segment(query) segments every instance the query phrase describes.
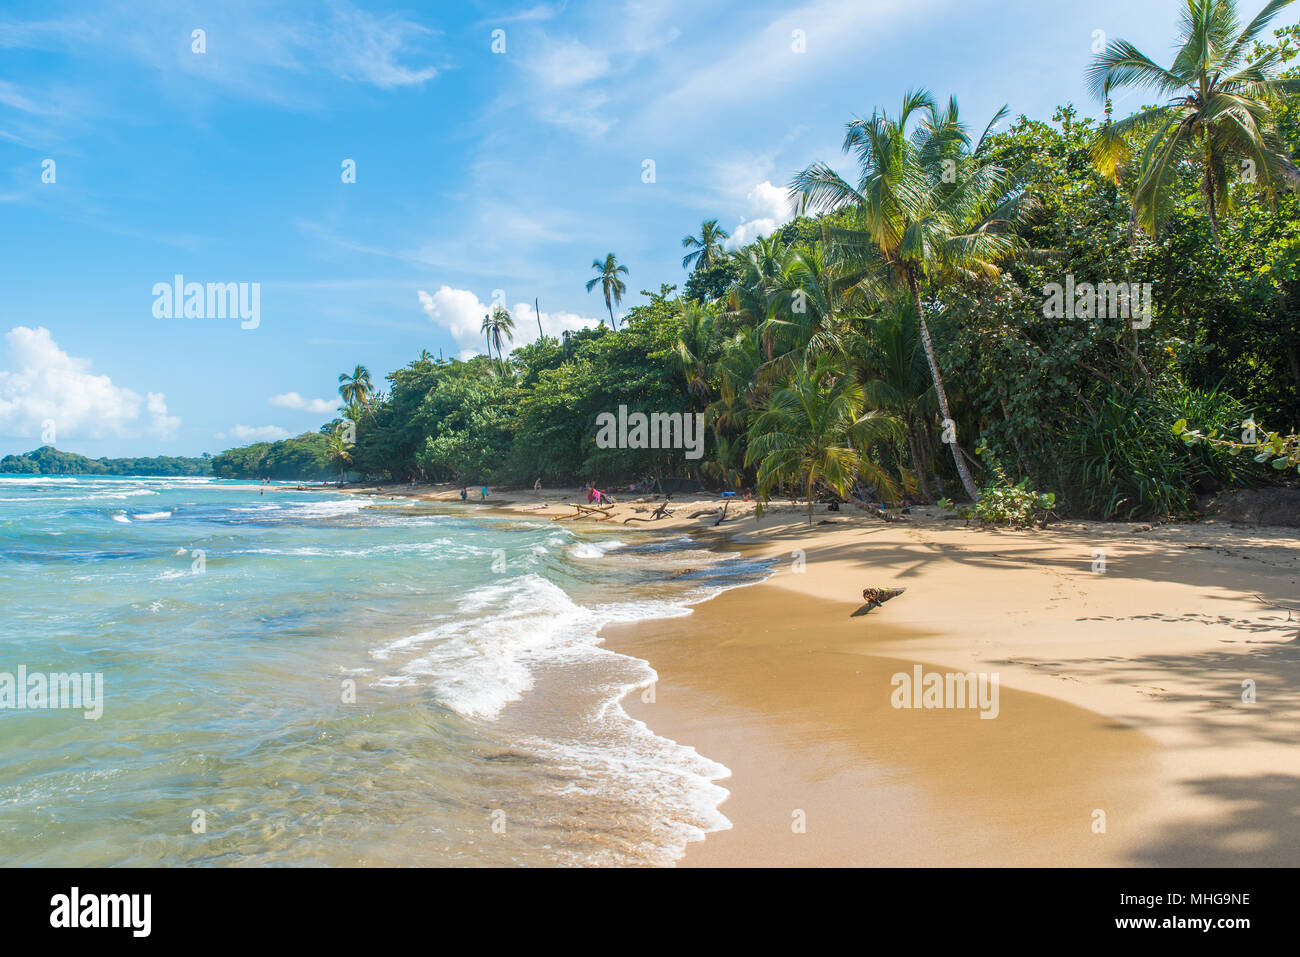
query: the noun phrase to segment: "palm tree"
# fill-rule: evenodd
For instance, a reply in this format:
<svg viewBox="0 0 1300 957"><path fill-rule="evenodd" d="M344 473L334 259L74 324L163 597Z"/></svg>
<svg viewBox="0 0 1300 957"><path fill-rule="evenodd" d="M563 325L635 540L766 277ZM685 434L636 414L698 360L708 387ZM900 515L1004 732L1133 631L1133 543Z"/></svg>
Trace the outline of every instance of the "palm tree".
<svg viewBox="0 0 1300 957"><path fill-rule="evenodd" d="M701 305L688 301L681 312L682 328L673 347L674 354L687 386L687 391L707 397L709 390L709 362L715 347L715 325L713 316Z"/></svg>
<svg viewBox="0 0 1300 957"><path fill-rule="evenodd" d="M1154 234L1183 160L1193 160L1200 168L1200 188L1216 246L1220 240L1219 215L1229 209L1230 169L1235 168L1270 192L1281 181L1300 184L1300 172L1289 160L1285 148L1273 132L1270 101L1277 93L1300 91L1300 78L1276 78L1283 51L1278 46L1253 59L1252 44L1277 14L1294 0L1271 0L1243 30L1239 25L1235 0L1186 0L1177 53L1171 66L1164 69L1126 40L1113 40L1086 71L1090 90L1100 99L1108 101L1112 90L1128 87L1152 90L1169 98L1167 103L1104 126L1092 150L1099 168L1117 182L1129 158L1128 138L1138 139L1141 150L1133 199L1135 215L1146 231Z"/></svg>
<svg viewBox="0 0 1300 957"><path fill-rule="evenodd" d="M907 301L900 298L883 312L869 320L859 336L855 335L846 354L863 384L865 399L870 405L896 415L900 419L919 489L926 502L933 501L926 475L929 443L924 424L932 414L934 390L920 347L918 330Z"/></svg>
<svg viewBox="0 0 1300 957"><path fill-rule="evenodd" d="M863 389L851 374L844 374L833 361L823 357L810 369L800 367L785 387L774 393L749 430L749 444L744 464L758 463L758 494L765 501L777 486L800 485L807 496L809 525L813 518L813 497L816 487L824 484L846 499L858 476L870 478L880 487L892 489L896 483L865 455L874 442L898 437L898 420L874 410L864 411Z"/></svg>
<svg viewBox="0 0 1300 957"><path fill-rule="evenodd" d="M493 345L496 349L500 368L504 370L504 362L502 346L502 336L513 343L514 321L508 310L502 306L498 305L493 308L492 314L485 314L480 331L484 333L488 343L488 355L490 359Z"/></svg>
<svg viewBox="0 0 1300 957"><path fill-rule="evenodd" d="M1007 171L989 160L989 133L1007 112L1002 108L973 149L954 99L941 111L927 91L908 92L896 120L884 112L848 124L843 149L856 155L861 170L855 187L824 164L815 164L795 175L790 191L804 210L844 212L849 227L835 230L840 248L860 261L855 291L868 298L882 298L895 288L905 291L912 304L943 419L951 421L949 405L925 315L921 286L929 278L997 276L997 264L1019 246L1013 227L1021 204ZM950 443L957 471L967 495L974 501L980 497L956 440ZM921 119L914 130L909 130L914 117Z"/></svg>
<svg viewBox="0 0 1300 957"><path fill-rule="evenodd" d="M626 275L630 273L626 267L618 263L616 256L611 251L604 260L594 259L591 267L598 275L586 283L586 289L589 294L597 284L601 285L605 301L610 314L611 324L616 331L617 325L613 315L613 305L620 304L627 287L625 283L619 278L620 274Z"/></svg>
<svg viewBox="0 0 1300 957"><path fill-rule="evenodd" d="M682 258L683 269L690 269L694 262L696 269L707 269L726 257L722 241L731 238L726 230L719 227L717 219L702 221L699 237L688 235L682 239L682 247L692 251Z"/></svg>
<svg viewBox="0 0 1300 957"><path fill-rule="evenodd" d="M745 327L723 344L720 356L713 369L713 374L718 382L718 398L706 409L706 415L717 438L725 432L745 432L751 411L758 403L763 384L764 357L758 331L752 327Z"/></svg>
<svg viewBox="0 0 1300 957"><path fill-rule="evenodd" d="M340 384L339 392L347 406L367 407L374 394L369 372L363 365L357 365L351 374L345 373L340 374L338 380Z"/></svg>
<svg viewBox="0 0 1300 957"><path fill-rule="evenodd" d="M760 328L768 345L775 373L779 374L796 362L809 362L819 354L835 352L840 349L840 331L834 303L841 291L833 249L825 243L790 248L782 258L769 300L768 313Z"/></svg>
<svg viewBox="0 0 1300 957"><path fill-rule="evenodd" d="M345 442L341 434L336 431L327 436L327 455L333 465L337 468L339 477L339 485L343 485L343 479L347 466L352 463L351 451L354 446Z"/></svg>

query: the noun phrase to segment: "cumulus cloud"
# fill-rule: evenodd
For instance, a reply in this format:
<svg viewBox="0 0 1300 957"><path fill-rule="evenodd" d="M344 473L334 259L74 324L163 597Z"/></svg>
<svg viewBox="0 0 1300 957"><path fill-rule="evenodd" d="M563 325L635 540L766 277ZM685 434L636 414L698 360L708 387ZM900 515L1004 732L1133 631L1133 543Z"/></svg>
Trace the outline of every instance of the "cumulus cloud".
<svg viewBox="0 0 1300 957"><path fill-rule="evenodd" d="M108 376L92 374L90 359L72 357L58 347L47 328L18 326L5 335L8 370L0 370L0 431L13 436L37 436L47 432L46 423L52 423L57 440L62 438L151 437L168 438L179 428L180 418L169 415L164 394L150 391L143 397L131 389L115 385Z"/></svg>
<svg viewBox="0 0 1300 957"><path fill-rule="evenodd" d="M300 410L316 414L327 414L335 411L339 404L338 400L332 399L305 398L295 390L286 393L274 395L268 400L271 405L284 408Z"/></svg>
<svg viewBox="0 0 1300 957"><path fill-rule="evenodd" d="M456 289L443 285L433 294L418 289L418 298L421 306L431 321L448 330L462 350L459 355L463 360L486 350L486 341L480 331L484 316L491 312L491 306L480 301L476 294L468 290ZM565 330L595 327L601 320L567 312L551 312L541 311L541 326L546 335L556 337ZM509 308L515 324L513 345L518 346L536 341L538 324L534 307L527 303L519 303Z"/></svg>
<svg viewBox="0 0 1300 957"><path fill-rule="evenodd" d="M777 229L789 222L794 217L794 207L789 201L786 190L775 186L768 180L756 185L746 196L746 211L735 228L731 231L731 238L726 245L732 248L739 248L762 236L769 236Z"/></svg>
<svg viewBox="0 0 1300 957"><path fill-rule="evenodd" d="M227 432L218 433L214 436L219 440L233 440L248 443L252 442L271 441L289 438L292 433L282 428L274 425L258 426L249 426L237 424Z"/></svg>

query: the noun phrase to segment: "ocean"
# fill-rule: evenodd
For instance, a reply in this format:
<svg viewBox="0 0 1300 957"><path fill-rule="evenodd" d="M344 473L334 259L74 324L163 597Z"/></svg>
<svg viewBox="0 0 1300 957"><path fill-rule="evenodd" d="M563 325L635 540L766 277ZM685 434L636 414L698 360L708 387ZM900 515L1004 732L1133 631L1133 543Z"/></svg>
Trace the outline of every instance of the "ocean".
<svg viewBox="0 0 1300 957"><path fill-rule="evenodd" d="M727 768L629 717L619 702L656 680L650 663L603 648L597 632L606 623L679 616L718 591L762 580L766 565L706 550L688 537L490 516L472 507L254 487L200 478L0 476L0 860L9 865L68 866L147 865L664 865L680 857L688 842L729 825L721 809ZM102 675L101 716L65 692L62 709L17 682L35 675Z"/></svg>

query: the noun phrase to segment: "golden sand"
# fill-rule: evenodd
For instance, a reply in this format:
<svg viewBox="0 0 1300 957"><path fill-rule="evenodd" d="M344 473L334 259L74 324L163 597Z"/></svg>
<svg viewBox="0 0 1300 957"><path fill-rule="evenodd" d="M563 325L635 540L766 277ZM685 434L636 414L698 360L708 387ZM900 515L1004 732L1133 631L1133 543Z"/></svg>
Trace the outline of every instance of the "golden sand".
<svg viewBox="0 0 1300 957"><path fill-rule="evenodd" d="M1032 531L980 530L926 508L890 524L857 509L817 513L810 527L803 508L781 505L758 520L751 503L735 503L722 526L713 526L716 500L698 496L675 501L673 515L648 525L775 560L773 576L762 584L728 591L683 618L607 627L605 636L612 648L649 660L660 676L650 703L631 697L626 708L654 729L730 767L729 798L721 807L734 826L689 847L684 865L1300 865L1300 616L1278 606L1300 607L1300 545L1292 528L1066 523ZM923 671L999 674L998 717L983 720L976 709L902 709L892 705L893 675ZM575 490L491 494L488 506L535 517L571 514L566 502L586 502ZM907 586L907 593L857 618L863 587ZM619 503L602 525L648 515L657 502ZM371 490L458 502L458 488Z"/></svg>

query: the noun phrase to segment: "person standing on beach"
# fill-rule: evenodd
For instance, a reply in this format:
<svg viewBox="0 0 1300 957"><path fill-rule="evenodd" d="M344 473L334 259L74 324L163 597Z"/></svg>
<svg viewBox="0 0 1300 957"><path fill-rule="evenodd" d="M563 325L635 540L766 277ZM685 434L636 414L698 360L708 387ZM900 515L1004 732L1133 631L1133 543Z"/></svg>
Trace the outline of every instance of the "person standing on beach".
<svg viewBox="0 0 1300 957"><path fill-rule="evenodd" d="M467 491L467 487L462 486L460 493L460 497L463 502L467 501L468 495Z"/></svg>
<svg viewBox="0 0 1300 957"><path fill-rule="evenodd" d="M540 475L536 480L534 484L533 490L535 496L539 495L541 490L541 480Z"/></svg>
<svg viewBox="0 0 1300 957"><path fill-rule="evenodd" d="M481 488L481 501L486 501L488 497L488 488L485 484Z"/></svg>

